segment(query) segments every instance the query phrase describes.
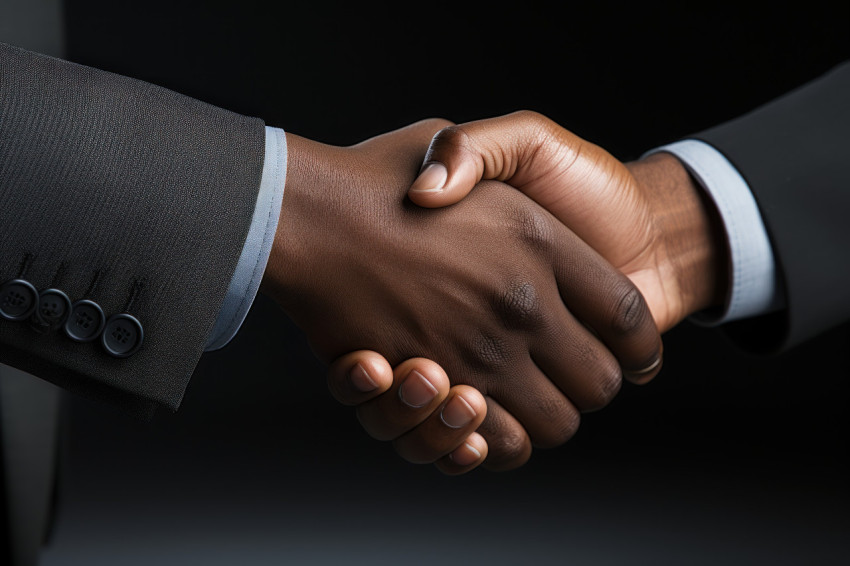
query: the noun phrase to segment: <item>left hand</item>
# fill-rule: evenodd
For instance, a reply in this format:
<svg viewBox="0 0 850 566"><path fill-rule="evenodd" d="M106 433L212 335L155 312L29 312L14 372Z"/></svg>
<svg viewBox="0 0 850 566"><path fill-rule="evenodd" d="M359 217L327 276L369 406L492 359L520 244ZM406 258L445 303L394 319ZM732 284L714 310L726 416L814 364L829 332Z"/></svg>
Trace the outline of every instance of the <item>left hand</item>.
<svg viewBox="0 0 850 566"><path fill-rule="evenodd" d="M331 364L328 373L328 386L334 397L344 405L355 405L357 417L366 431L375 438L387 438L388 428L397 432L392 445L401 457L412 463L432 463L446 475L455 475L465 473L481 465L488 456L488 443L476 430L486 413L486 400L477 389L464 385L451 386L445 371L433 361L423 358L407 359L393 369L385 358L376 352L364 350L344 355ZM453 426L453 414L463 414L467 404L482 416L466 426ZM425 406L406 398L402 387L412 390L415 399L417 392L435 395Z"/></svg>

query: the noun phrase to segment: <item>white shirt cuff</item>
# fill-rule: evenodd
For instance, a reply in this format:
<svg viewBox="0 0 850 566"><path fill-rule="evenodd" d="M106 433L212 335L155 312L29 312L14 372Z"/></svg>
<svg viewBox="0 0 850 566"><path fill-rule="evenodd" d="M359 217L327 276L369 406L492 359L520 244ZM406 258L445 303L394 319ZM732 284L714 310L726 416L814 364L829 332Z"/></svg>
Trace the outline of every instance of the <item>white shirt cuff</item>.
<svg viewBox="0 0 850 566"><path fill-rule="evenodd" d="M278 223L285 184L287 163L287 148L284 130L267 126L265 130L265 155L262 176L254 213L246 240L228 289L221 309L204 351L217 350L227 345L236 334L244 321L257 294L270 254Z"/></svg>
<svg viewBox="0 0 850 566"><path fill-rule="evenodd" d="M697 140L684 140L654 149L647 153L668 152L677 157L706 191L715 203L726 232L731 262L731 292L722 313L701 312L692 316L691 320L702 325L713 326L731 321L769 313L782 307L783 297L778 280L775 262L770 241L755 199L747 183L735 167L717 150L707 143Z"/></svg>

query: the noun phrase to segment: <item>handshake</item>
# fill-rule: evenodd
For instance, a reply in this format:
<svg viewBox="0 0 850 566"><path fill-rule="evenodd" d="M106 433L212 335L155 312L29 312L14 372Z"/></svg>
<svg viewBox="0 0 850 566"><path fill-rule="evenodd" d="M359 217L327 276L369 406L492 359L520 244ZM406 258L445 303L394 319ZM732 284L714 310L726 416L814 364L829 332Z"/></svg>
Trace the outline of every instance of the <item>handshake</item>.
<svg viewBox="0 0 850 566"><path fill-rule="evenodd" d="M356 407L359 420L371 437L392 441L401 458L417 463L433 463L446 474L461 474L481 465L494 470L514 469L527 461L534 447L560 446L576 433L582 413L603 408L618 393L623 380L643 385L659 373L662 363L662 334L693 313L725 304L728 290L728 255L720 216L678 158L662 151L626 164L539 114L523 112L457 125L438 119L425 120L349 147L329 146L287 133L288 159L286 185L277 231L261 287L306 334L316 354L329 365L329 387L336 400Z"/></svg>
<svg viewBox="0 0 850 566"><path fill-rule="evenodd" d="M519 467L536 447L559 446L576 433L582 413L602 409L618 393L623 381L645 384L662 370L662 335L689 316L723 324L735 343L754 353L778 353L850 319L846 171L850 64L844 62L822 76L741 116L625 163L542 115L526 111L460 124L432 118L346 147L322 144L144 82L35 54L0 42L0 118L6 117L0 143L0 362L95 399L115 402L143 416L160 407L176 411L201 353L222 347L238 329L259 285L302 330L319 358L329 365L329 390L344 404L356 406L360 422L375 439L391 440L401 457L459 475L480 465L497 471ZM102 323L82 337L45 321L39 303L59 291L70 301L137 323L137 341L132 352L109 350ZM24 309L15 289L28 289Z"/></svg>

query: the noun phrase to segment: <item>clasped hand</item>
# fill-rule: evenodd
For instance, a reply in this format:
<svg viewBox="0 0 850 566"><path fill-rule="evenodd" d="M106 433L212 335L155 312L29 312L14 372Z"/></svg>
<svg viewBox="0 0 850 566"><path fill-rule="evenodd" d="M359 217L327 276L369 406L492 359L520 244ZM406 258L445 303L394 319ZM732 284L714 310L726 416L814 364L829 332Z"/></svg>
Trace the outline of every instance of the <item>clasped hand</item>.
<svg viewBox="0 0 850 566"><path fill-rule="evenodd" d="M659 284L666 268L666 250L640 222L627 221L637 211L652 218L637 183L626 200L593 188L610 181L611 173L601 175L595 155L572 154L570 174L553 166L547 175L523 176L529 170L521 156L494 158L485 148L466 145L478 138L442 120L427 120L349 147L328 146L289 134L289 166L281 218L263 287L305 332L317 356L331 364L328 383L336 399L357 406L360 422L375 439L392 440L400 455L411 462L434 462L446 473L462 473L484 462L489 469L513 469L528 460L532 446L557 447L576 433L581 413L605 407L618 392L624 375L638 382L650 379L661 367L660 331L688 310L668 298L685 296ZM571 212L584 240L561 220ZM524 124L542 118L525 113L510 117ZM628 234L636 246L623 252L620 233ZM653 313L644 298L645 292L656 300ZM621 217L605 215L616 204ZM580 159L594 159L593 167L585 167ZM600 215L586 205L595 199ZM663 312L661 326L652 315Z"/></svg>

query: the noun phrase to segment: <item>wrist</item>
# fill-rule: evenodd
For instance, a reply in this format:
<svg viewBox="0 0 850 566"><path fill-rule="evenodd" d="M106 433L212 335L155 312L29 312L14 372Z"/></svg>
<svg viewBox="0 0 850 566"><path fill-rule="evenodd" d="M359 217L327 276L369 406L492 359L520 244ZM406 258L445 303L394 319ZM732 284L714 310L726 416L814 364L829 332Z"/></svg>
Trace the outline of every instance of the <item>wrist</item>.
<svg viewBox="0 0 850 566"><path fill-rule="evenodd" d="M670 310L670 319L659 324L665 332L695 312L724 306L729 289L729 256L723 224L711 199L697 183L679 160L671 154L660 152L627 165L648 202L658 240L660 271L666 288L675 290L672 302L676 306Z"/></svg>
<svg viewBox="0 0 850 566"><path fill-rule="evenodd" d="M314 146L319 145L287 132L288 163L284 194L280 214L265 273L261 283L261 291L273 298L280 305L287 311L286 297L296 295L299 290L300 281L305 278L310 265L306 258L309 254L311 234L303 222L310 216L304 209L310 206L309 198L322 196L313 193L307 188L303 178L311 170L322 171L317 165L319 157ZM314 233L313 238L319 235Z"/></svg>

